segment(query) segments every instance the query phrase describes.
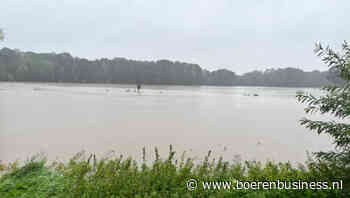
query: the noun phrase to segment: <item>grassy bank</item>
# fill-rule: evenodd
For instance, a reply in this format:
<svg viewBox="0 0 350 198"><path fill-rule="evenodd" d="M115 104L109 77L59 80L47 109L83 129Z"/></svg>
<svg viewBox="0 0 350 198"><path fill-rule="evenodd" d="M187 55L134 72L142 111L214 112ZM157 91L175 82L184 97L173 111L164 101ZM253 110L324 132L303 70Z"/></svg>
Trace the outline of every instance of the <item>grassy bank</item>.
<svg viewBox="0 0 350 198"><path fill-rule="evenodd" d="M66 163L55 162L49 163L42 157L34 157L21 166L16 163L0 165L1 172L0 181L0 197L9 198L14 197L18 198L51 197L81 197L102 198L106 197L113 198L150 197L257 197L261 198L286 197L344 197L343 191L331 189L305 189L301 190L289 189L274 189L270 190L256 189L233 189L238 181L259 181L274 182L278 180L287 182L300 181L309 182L326 181L331 182L335 179L334 172L324 164L310 161L304 165L294 166L288 163L267 162L263 164L255 161L244 161L227 162L222 159L214 159L210 157L210 153L199 163L194 163L194 160L183 155L176 156L171 147L167 159L160 159L158 150L154 149L156 158L152 163L143 158L143 162L139 163L132 159L121 156L115 157L97 158L94 154L79 153ZM212 185L210 190L204 188L201 183L205 181L222 181L231 182L231 189L214 189ZM196 187L194 183L187 184L190 179L194 179L198 182ZM147 151L143 150L144 157Z"/></svg>

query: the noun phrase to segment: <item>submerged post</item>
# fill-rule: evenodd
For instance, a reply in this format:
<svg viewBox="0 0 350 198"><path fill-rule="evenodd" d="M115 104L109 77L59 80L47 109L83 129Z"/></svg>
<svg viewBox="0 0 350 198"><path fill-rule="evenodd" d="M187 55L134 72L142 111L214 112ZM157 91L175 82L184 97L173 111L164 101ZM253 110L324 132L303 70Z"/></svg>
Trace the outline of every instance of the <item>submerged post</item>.
<svg viewBox="0 0 350 198"><path fill-rule="evenodd" d="M140 92L141 86L142 85L138 83L137 86L137 92Z"/></svg>

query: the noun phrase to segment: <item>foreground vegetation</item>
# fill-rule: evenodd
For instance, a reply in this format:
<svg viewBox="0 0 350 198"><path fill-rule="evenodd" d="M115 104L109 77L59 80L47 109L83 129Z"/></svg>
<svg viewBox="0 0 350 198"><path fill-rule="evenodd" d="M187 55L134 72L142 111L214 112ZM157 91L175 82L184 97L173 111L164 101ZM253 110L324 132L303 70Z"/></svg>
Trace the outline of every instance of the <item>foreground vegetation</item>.
<svg viewBox="0 0 350 198"><path fill-rule="evenodd" d="M281 190L276 189L268 190L254 190L250 189L242 190L229 189L211 190L203 189L200 181L231 181L233 187L236 181L299 181L311 182L320 181L335 181L335 172L320 162L310 161L305 165L293 166L289 163L281 163L267 162L263 164L255 161L239 161L227 162L221 158L216 160L210 157L210 151L202 162L196 162L190 158L185 158L184 154L179 157L175 157L175 153L170 146L169 156L165 159L160 159L157 149L155 151L155 158L154 162L148 162L144 157L142 162L137 162L129 158L124 159L123 156L97 159L96 155L88 155L82 152L78 154L66 163L57 162L49 163L42 157L34 157L21 166L16 163L2 165L2 170L6 172L0 178L0 197L32 198L37 197L109 197L115 198L145 197L260 197L270 198L277 197L346 197L345 191L337 190L314 190L310 189L296 190ZM198 188L190 191L186 184L190 178L198 180Z"/></svg>
<svg viewBox="0 0 350 198"><path fill-rule="evenodd" d="M338 85L327 86L322 88L325 94L317 97L310 94L301 94L297 95L298 100L306 105L305 112L309 114L316 113L323 115L331 115L334 119L320 120L314 120L307 118L303 118L300 123L310 130L318 134L325 134L332 138L335 149L330 151L319 151L314 153L315 158L325 163L334 170L338 170L337 177L341 178L345 183L350 184L350 126L349 122L350 114L350 46L345 40L340 52L335 51L329 47L324 47L320 44L317 44L315 50L316 54L321 57L323 62L328 65L330 69L342 83Z"/></svg>

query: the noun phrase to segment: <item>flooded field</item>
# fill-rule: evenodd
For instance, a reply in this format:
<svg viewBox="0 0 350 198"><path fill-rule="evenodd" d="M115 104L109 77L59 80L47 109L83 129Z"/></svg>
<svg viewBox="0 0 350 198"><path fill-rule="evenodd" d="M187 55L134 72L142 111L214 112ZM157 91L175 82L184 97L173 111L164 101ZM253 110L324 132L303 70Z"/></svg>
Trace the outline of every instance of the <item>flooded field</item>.
<svg viewBox="0 0 350 198"><path fill-rule="evenodd" d="M195 86L143 86L140 93L135 92L135 85L85 84L52 84L30 83L0 83L0 159L4 161L12 161L18 159L24 160L34 154L41 152L47 154L50 159L66 159L83 150L100 154L113 150L118 154L129 155L141 159L142 147L146 147L149 155L153 154L153 148L157 145L162 155L167 154L169 145L173 145L178 153L186 151L187 155L202 158L211 149L215 156L222 156L227 160L240 159L274 160L298 162L303 162L306 158L306 151L311 152L330 148L328 136L318 136L300 126L298 120L305 116L303 110L304 106L298 103L295 98L296 92L300 90L316 94L321 94L318 89L298 88L250 87L217 87Z"/></svg>

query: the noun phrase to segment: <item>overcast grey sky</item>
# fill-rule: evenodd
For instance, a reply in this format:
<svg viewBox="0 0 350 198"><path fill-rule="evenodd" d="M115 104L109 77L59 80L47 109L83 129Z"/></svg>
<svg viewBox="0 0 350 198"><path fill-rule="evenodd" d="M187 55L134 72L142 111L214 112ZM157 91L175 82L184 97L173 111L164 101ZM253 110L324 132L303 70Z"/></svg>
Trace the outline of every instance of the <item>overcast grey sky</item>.
<svg viewBox="0 0 350 198"><path fill-rule="evenodd" d="M338 48L343 40L349 40L350 34L350 0L247 0L243 1L225 0L102 0L95 1L76 0L0 0L0 27L4 28L8 38L0 45L25 51L46 52L68 52L75 56L92 59L105 57L109 58L120 57L141 60L167 59L200 64L204 68L211 70L221 68L225 68L241 73L257 69L284 67L296 67L306 70L312 70L316 69L325 70L326 68L313 53L314 42L319 41Z"/></svg>

